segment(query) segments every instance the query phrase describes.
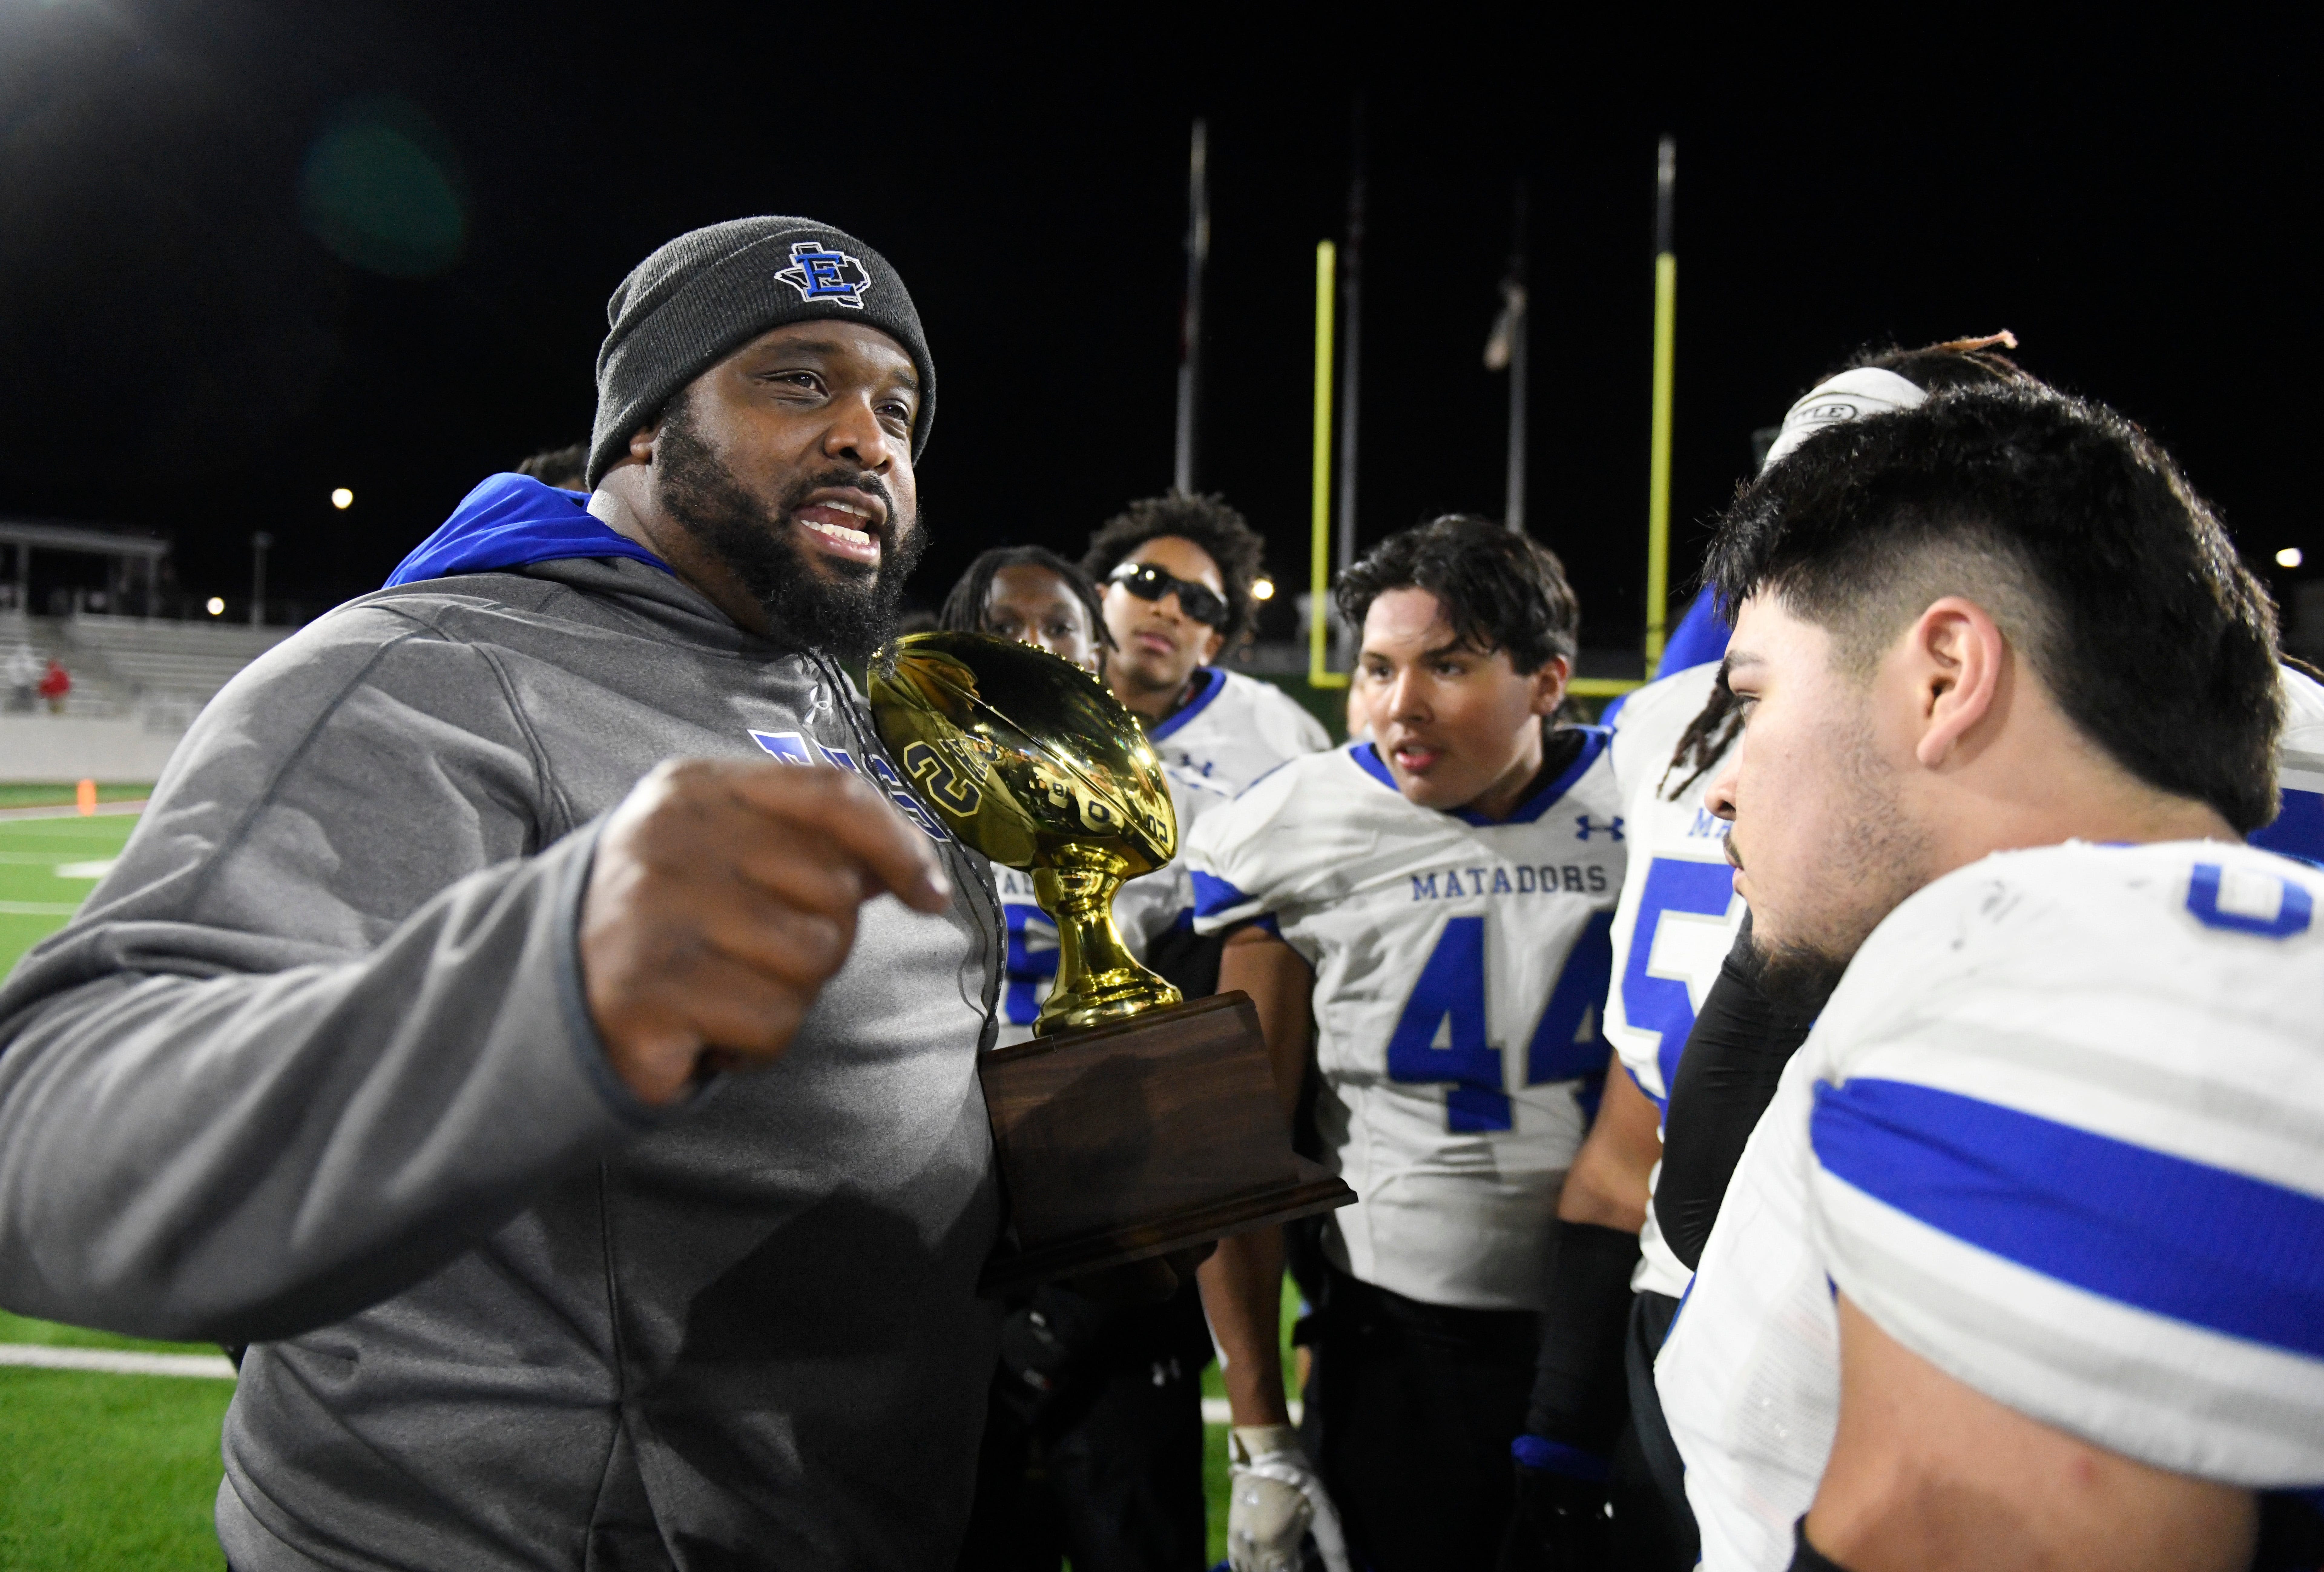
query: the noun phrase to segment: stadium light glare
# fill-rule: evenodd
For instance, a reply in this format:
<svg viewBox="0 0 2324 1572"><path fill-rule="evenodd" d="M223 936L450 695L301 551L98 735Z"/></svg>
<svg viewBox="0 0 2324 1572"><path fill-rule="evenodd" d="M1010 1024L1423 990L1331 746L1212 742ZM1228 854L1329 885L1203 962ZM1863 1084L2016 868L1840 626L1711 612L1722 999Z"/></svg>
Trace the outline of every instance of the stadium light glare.
<svg viewBox="0 0 2324 1572"><path fill-rule="evenodd" d="M2304 559L2302 549L2295 546L2280 549L2275 554L2275 561L2281 568L2296 569L2301 566Z"/></svg>
<svg viewBox="0 0 2324 1572"><path fill-rule="evenodd" d="M209 615L216 616L222 615L226 608L226 603L222 597L211 596L206 603L206 608Z"/></svg>
<svg viewBox="0 0 2324 1572"><path fill-rule="evenodd" d="M354 495L351 489L345 487L339 487L333 490L330 495L330 500L334 508L344 511L350 507L354 499Z"/></svg>
<svg viewBox="0 0 2324 1572"><path fill-rule="evenodd" d="M1253 582L1250 591L1252 597L1260 601L1271 600L1276 592L1276 586L1270 578L1261 578Z"/></svg>

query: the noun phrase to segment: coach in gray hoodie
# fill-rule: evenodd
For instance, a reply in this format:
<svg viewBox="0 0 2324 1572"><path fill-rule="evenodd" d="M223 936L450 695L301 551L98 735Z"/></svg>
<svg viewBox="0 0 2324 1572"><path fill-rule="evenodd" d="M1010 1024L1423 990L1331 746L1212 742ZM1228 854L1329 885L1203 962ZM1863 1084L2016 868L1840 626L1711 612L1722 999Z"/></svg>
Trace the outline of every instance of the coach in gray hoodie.
<svg viewBox="0 0 2324 1572"><path fill-rule="evenodd" d="M262 658L211 703L175 755L124 856L73 925L32 952L0 995L0 1302L16 1311L157 1336L251 1343L226 1429L218 1531L242 1568L924 1568L947 1563L965 1513L996 1318L973 1290L998 1225L976 1053L989 1037L1003 931L982 867L933 823L894 775L840 666L881 642L919 544L913 467L934 410L934 370L901 281L861 241L807 220L772 217L689 233L648 258L612 299L586 498L515 476L486 482L382 591L339 608Z"/></svg>

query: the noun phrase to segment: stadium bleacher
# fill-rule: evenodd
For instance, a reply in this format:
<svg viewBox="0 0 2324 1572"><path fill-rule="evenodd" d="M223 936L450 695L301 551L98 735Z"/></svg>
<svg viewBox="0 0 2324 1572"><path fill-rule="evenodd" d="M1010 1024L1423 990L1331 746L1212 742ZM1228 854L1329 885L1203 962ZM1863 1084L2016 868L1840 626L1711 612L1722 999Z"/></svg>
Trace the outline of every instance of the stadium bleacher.
<svg viewBox="0 0 2324 1572"><path fill-rule="evenodd" d="M42 617L0 611L0 658L26 644L42 660L56 658L73 678L64 708L66 717L90 719L136 719L151 731L182 732L203 706L246 664L294 632L292 628L186 622L85 614L66 617Z"/></svg>
<svg viewBox="0 0 2324 1572"><path fill-rule="evenodd" d="M130 711L152 729L182 730L207 702L247 664L296 630L289 628L83 615L60 623L69 649L66 664L70 670L78 656L77 684L83 670L92 673L128 698Z"/></svg>

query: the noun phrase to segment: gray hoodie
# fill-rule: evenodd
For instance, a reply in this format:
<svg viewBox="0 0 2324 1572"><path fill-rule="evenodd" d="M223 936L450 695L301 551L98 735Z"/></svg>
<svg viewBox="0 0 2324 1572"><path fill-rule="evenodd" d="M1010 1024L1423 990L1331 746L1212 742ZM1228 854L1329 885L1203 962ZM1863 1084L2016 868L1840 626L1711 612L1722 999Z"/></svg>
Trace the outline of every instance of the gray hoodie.
<svg viewBox="0 0 2324 1572"><path fill-rule="evenodd" d="M383 590L336 611L264 656L217 697L178 751L121 860L72 925L32 952L0 994L0 1301L15 1311L160 1337L253 1342L226 1425L218 1530L236 1568L922 1568L948 1564L967 1509L997 1315L973 1290L999 1221L976 1056L989 1034L1004 933L983 865L948 843L953 909L926 917L883 895L865 906L853 949L775 1068L716 1083L669 1114L641 1106L610 1071L581 995L575 923L599 818L655 763L676 755L766 759L752 733L794 734L865 764L878 751L859 698L831 662L752 638L683 583L637 561L574 559Z"/></svg>

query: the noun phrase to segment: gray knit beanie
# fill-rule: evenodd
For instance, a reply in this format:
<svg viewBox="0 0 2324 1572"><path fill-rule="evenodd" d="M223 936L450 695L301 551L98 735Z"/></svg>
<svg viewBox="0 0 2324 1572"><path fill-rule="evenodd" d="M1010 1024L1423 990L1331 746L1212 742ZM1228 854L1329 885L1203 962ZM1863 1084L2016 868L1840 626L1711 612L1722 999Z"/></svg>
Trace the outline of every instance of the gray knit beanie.
<svg viewBox="0 0 2324 1572"><path fill-rule="evenodd" d="M609 330L596 362L597 400L586 476L592 488L625 450L631 434L654 419L669 397L733 350L771 328L794 321L825 319L860 322L887 333L909 353L918 372L921 393L910 445L915 463L926 447L936 399L934 370L916 310L900 279L880 254L844 232L803 217L772 216L733 220L689 232L660 246L625 278L607 302Z"/></svg>

